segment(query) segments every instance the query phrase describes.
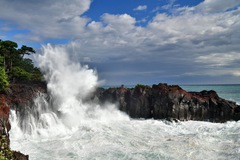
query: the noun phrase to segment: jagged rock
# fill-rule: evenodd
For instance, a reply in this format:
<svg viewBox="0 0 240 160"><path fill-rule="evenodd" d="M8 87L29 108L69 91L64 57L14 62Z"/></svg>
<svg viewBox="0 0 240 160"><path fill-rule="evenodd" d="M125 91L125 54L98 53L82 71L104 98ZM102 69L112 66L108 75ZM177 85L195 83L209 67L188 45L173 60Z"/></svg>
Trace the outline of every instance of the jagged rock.
<svg viewBox="0 0 240 160"><path fill-rule="evenodd" d="M187 120L198 120L202 121L223 122L230 120L240 120L240 106L234 102L223 99L219 97L215 91L187 92L180 87L176 85L169 85L160 83L160 84L151 86L153 87L139 85L134 88L130 88L130 89L122 87L119 88L101 89L101 93L96 95L100 102L104 103L104 102L108 101L119 104L119 109L127 113L133 118L144 118L165 119L174 118L172 119Z"/></svg>
<svg viewBox="0 0 240 160"><path fill-rule="evenodd" d="M177 85L168 85L164 83L161 83L157 85L152 85L152 87L140 85L138 85L134 88L124 88L124 86L117 88L112 88L106 89L102 88L98 88L95 92L92 99L101 103L109 102L118 104L120 110L125 112L133 118L146 118L163 119L172 118L182 120L195 120L219 122L224 122L230 120L240 120L240 106L234 102L223 99L217 95L216 91L187 92ZM47 88L45 83L39 83L37 84L17 84L11 86L11 92L7 93L6 96L7 102L9 106L17 111L22 116L26 117L28 113L27 110L30 109L25 106L35 106L32 105L34 97L35 97L41 92L47 93Z"/></svg>
<svg viewBox="0 0 240 160"><path fill-rule="evenodd" d="M117 88L112 88L106 89L102 88L98 88L91 99L100 103L110 102L118 105L120 110L125 112L133 118L146 118L163 119L171 121L186 120L196 120L218 122L224 122L230 120L240 120L240 106L234 102L223 99L217 95L216 91L187 92L177 85L161 84L149 86L138 85L134 88L124 88L124 86ZM28 107L34 107L33 102L34 98L40 93L47 93L47 85L44 83L35 83L33 84L15 84L11 85L10 90L4 94L0 94L1 101L0 110L0 119L1 121L0 136L7 137L9 146L9 135L8 133L10 129L9 116L9 107L16 110L18 114L24 118L28 116L30 108ZM28 159L28 157L18 152L14 152L13 156L17 159Z"/></svg>
<svg viewBox="0 0 240 160"><path fill-rule="evenodd" d="M0 133L1 145L2 147L2 143L6 143L5 147L3 147L4 149L8 147L9 147L10 143L9 134L10 128L11 130L11 124L10 126L9 120L10 108L6 105L6 101L4 95L1 94L0 97L1 100L0 105ZM3 142L1 141L4 140ZM2 149L1 147L0 150Z"/></svg>
<svg viewBox="0 0 240 160"><path fill-rule="evenodd" d="M25 155L20 152L14 151L13 154L13 159L16 160L28 160L29 158L29 156L27 155Z"/></svg>
<svg viewBox="0 0 240 160"><path fill-rule="evenodd" d="M147 118L162 119L170 121L178 122L178 120L196 120L218 122L224 122L230 120L240 120L240 106L233 102L220 98L215 91L187 92L177 85L160 84L150 87L148 86L138 85L134 88L125 88L122 86L119 88L112 88L106 89L102 88L98 88L91 99L100 103L110 102L118 105L120 110L125 112L133 118ZM10 142L8 133L11 127L9 121L9 107L16 110L19 115L27 118L29 107L34 107L33 102L34 98L40 93L47 93L47 87L45 83L35 83L33 84L15 84L11 85L10 90L4 94L0 94L1 103L0 104L0 120L1 124L0 129L0 137L3 137L7 139L7 145L9 146ZM14 160L27 160L28 156L14 150L13 154Z"/></svg>
<svg viewBox="0 0 240 160"><path fill-rule="evenodd" d="M6 95L7 102L11 108L18 109L25 106L29 103L41 92L46 93L47 91L47 87L45 83L29 83L27 84L13 84L11 85L9 90L7 91L5 95Z"/></svg>
<svg viewBox="0 0 240 160"><path fill-rule="evenodd" d="M19 152L13 151L10 150L10 141L9 132L11 128L11 126L9 122L9 119L10 109L8 105L5 96L7 95L3 94L0 94L0 100L1 98L0 107L0 147L1 154L5 156L5 158L10 159L8 158L15 160L28 160L28 156L24 155L23 154Z"/></svg>
<svg viewBox="0 0 240 160"><path fill-rule="evenodd" d="M0 149L3 153L5 152L9 153L12 152L13 160L28 160L28 155L25 155L19 152L14 151L10 151L10 141L9 132L11 128L9 121L10 108L17 110L18 112L24 116L28 116L26 115L26 106L29 106L29 103L32 103L34 98L36 97L39 92L46 92L46 85L42 83L36 83L32 84L13 84L9 87L11 88L5 92L0 94L0 100L1 98L0 105L0 135L1 143L6 143L3 148L1 147ZM3 144L0 145L2 146Z"/></svg>

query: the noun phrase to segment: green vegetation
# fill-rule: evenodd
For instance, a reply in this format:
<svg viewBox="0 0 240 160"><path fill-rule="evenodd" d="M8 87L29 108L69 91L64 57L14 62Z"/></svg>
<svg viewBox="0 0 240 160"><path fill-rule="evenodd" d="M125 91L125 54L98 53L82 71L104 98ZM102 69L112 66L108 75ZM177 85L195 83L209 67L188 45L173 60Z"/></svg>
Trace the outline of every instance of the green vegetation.
<svg viewBox="0 0 240 160"><path fill-rule="evenodd" d="M7 74L6 73L4 67L3 69L4 60L2 56L0 54L0 91L5 90L6 90L9 85L8 78Z"/></svg>
<svg viewBox="0 0 240 160"><path fill-rule="evenodd" d="M7 139L4 134L3 136L2 134L0 141L0 160L12 160L13 158L13 150L12 152L9 146L9 142L8 144Z"/></svg>
<svg viewBox="0 0 240 160"><path fill-rule="evenodd" d="M137 88L141 88L150 89L151 87L147 85L139 84L138 84L134 87Z"/></svg>
<svg viewBox="0 0 240 160"><path fill-rule="evenodd" d="M0 91L3 91L7 89L9 85L8 77L6 73L5 72L4 68L0 67Z"/></svg>
<svg viewBox="0 0 240 160"><path fill-rule="evenodd" d="M9 84L15 82L38 81L42 81L42 75L39 69L40 68L35 67L32 60L23 56L28 55L35 54L35 50L31 47L30 47L23 45L19 49L17 43L9 40L3 41L0 38L0 91L2 91L6 90Z"/></svg>
<svg viewBox="0 0 240 160"><path fill-rule="evenodd" d="M12 74L13 77L19 81L27 81L31 80L31 74L22 68L17 66L18 67L13 67Z"/></svg>

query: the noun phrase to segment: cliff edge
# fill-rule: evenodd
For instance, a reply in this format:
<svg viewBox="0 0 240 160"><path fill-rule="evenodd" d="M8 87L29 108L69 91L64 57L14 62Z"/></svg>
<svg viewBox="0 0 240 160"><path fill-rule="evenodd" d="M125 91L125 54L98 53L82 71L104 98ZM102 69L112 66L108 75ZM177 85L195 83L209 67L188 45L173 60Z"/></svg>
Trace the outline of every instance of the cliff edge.
<svg viewBox="0 0 240 160"><path fill-rule="evenodd" d="M30 84L12 84L6 92L2 93L0 93L0 141L0 159L13 160L27 160L29 159L28 155L25 155L20 152L16 151L12 151L10 148L10 139L9 132L11 128L11 125L9 121L10 112L10 108L15 110L18 111L23 111L26 105L27 105L32 102L39 92L46 92L46 85L42 83L32 83ZM24 112L19 112L22 113Z"/></svg>
<svg viewBox="0 0 240 160"><path fill-rule="evenodd" d="M92 99L98 100L99 103L105 103L109 102L117 104L120 110L127 113L131 118L143 118L147 119L151 118L156 119L164 119L171 120L175 119L183 121L188 120L208 121L215 122L224 122L232 120L240 120L240 106L234 102L220 98L215 91L187 92L177 85L169 85L161 83L160 84L151 86L138 85L134 88L125 88L124 86L117 88L110 88L106 89L102 88L98 88L93 95ZM9 90L4 93L0 93L0 126L0 158L3 157L8 159L21 160L27 160L28 156L18 152L10 150L10 141L9 132L11 128L9 121L10 108L16 111L19 115L24 117L28 116L28 107L34 107L33 102L34 98L38 96L41 93L47 93L47 85L44 83L29 83L25 84L12 84Z"/></svg>
<svg viewBox="0 0 240 160"><path fill-rule="evenodd" d="M135 118L143 118L166 119L191 120L205 121L218 122L225 122L231 120L240 120L240 106L234 102L220 98L215 91L187 92L177 85L169 85L161 83L160 84L151 86L138 85L134 88L124 88L123 86L119 88L99 89L95 93L100 102L103 103L109 101L113 103L118 103L119 109L127 113L130 117Z"/></svg>

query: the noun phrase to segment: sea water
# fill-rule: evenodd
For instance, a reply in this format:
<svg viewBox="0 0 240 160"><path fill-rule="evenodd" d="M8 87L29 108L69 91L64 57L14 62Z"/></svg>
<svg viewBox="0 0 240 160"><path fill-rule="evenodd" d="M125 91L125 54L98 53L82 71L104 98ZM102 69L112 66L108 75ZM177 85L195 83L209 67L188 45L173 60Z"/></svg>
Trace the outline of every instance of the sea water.
<svg viewBox="0 0 240 160"><path fill-rule="evenodd" d="M30 160L88 160L116 160L120 159L125 160L176 160L180 159L197 160L208 159L206 160L224 159L239 160L240 154L240 122L215 123L191 121L183 122L175 122L171 123L167 121L157 120L138 120L129 118L126 114L120 112L115 104L108 104L100 105L95 101L88 101L87 98L99 84L96 71L90 69L86 66L82 66L69 60L69 58L63 48L48 46L43 47L43 54L38 57L39 64L45 75L45 79L47 80L50 99L46 95L41 94L34 100L34 104L28 116L22 120L14 110L11 111L11 120L12 128L10 132L11 140L11 148L22 152L29 155ZM205 89L210 90L216 90L220 96L239 102L239 91L236 87L226 86L181 86L187 90L196 91Z"/></svg>

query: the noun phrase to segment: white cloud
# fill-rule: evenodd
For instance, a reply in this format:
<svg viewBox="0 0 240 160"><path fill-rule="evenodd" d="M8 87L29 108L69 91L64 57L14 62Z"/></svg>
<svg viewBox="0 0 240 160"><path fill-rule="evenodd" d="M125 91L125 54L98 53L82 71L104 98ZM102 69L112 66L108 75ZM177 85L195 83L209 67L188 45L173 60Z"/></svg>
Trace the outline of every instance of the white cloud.
<svg viewBox="0 0 240 160"><path fill-rule="evenodd" d="M167 10L172 9L176 0L169 0L169 3L168 4L161 7L161 9ZM157 8L156 7L156 9L157 9Z"/></svg>
<svg viewBox="0 0 240 160"><path fill-rule="evenodd" d="M232 71L232 73L235 77L236 76L240 77L240 71L238 70L234 71Z"/></svg>
<svg viewBox="0 0 240 160"><path fill-rule="evenodd" d="M213 66L217 66L215 67L222 66L226 66L230 65L234 62L236 61L240 61L240 53L238 52L232 52L228 53L214 53L203 55L200 56L196 58L196 62L201 63L208 64L206 65Z"/></svg>
<svg viewBox="0 0 240 160"><path fill-rule="evenodd" d="M196 7L196 9L206 12L216 12L225 11L232 8L240 5L240 0L206 0L204 1Z"/></svg>
<svg viewBox="0 0 240 160"><path fill-rule="evenodd" d="M195 60L196 63L204 66L205 70L201 70L193 73L189 73L192 75L203 75L216 76L229 75L233 76L240 77L240 65L239 67L240 59L240 53L238 52L232 52L228 53L213 53L202 55L201 54L198 58L197 56Z"/></svg>
<svg viewBox="0 0 240 160"><path fill-rule="evenodd" d="M238 70L240 69L238 65L240 48L239 44L240 40L240 34L238 30L240 27L240 16L239 18L240 9L233 10L228 12L222 12L211 14L207 14L200 12L193 12L186 9L179 15L157 14L152 21L148 23L147 27L137 27L135 18L125 14L119 15L103 14L102 21L96 22L91 22L87 27L90 31L77 40L71 43L68 47L72 49L72 45L83 57L84 53L90 57L93 63L102 63L111 61L115 65L124 66L128 66L131 71L127 73L138 72L147 73L150 67L153 70L159 70L159 74L162 73L167 77L171 77L174 75L184 76L189 75L208 75L217 76L228 75L237 76ZM117 69L112 68L108 73L114 73L112 76L119 73L126 73ZM147 65L141 69L138 67ZM227 65L228 69L224 68Z"/></svg>
<svg viewBox="0 0 240 160"><path fill-rule="evenodd" d="M240 77L240 73L239 70L235 69L227 69L221 68L219 69L212 69L202 70L194 72L191 73L191 72L184 74L186 76L213 76L211 77L218 76L233 76Z"/></svg>
<svg viewBox="0 0 240 160"><path fill-rule="evenodd" d="M107 24L108 28L112 30L128 31L134 28L135 26L136 21L135 18L134 18L127 14L118 15L104 14L102 17L103 23Z"/></svg>
<svg viewBox="0 0 240 160"><path fill-rule="evenodd" d="M83 29L86 24L89 20L84 17L79 16L88 10L90 6L91 0L74 0L70 2L65 0L51 1L46 0L38 1L21 0L15 1L2 0L0 3L0 18L15 24L22 29L27 29L31 31L30 36L39 36L35 39L40 39L42 40L46 38L62 38L66 37L66 38L78 36Z"/></svg>
<svg viewBox="0 0 240 160"><path fill-rule="evenodd" d="M152 31L157 32L162 32L162 34L167 37L165 38L177 40L180 39L189 39L187 40L205 38L213 36L220 36L221 34L225 35L227 32L231 32L232 31L232 27L237 26L239 26L239 17L237 14L233 13L223 13L207 15L200 13L192 13L186 12L186 13L176 16L172 16L165 14L158 14L148 26ZM239 13L239 9L235 12Z"/></svg>
<svg viewBox="0 0 240 160"><path fill-rule="evenodd" d="M161 82L161 77L167 77L193 75L212 75L217 76L228 75L239 76L240 50L240 34L239 30L240 26L240 7L236 8L227 12L225 10L236 6L238 1L230 0L228 4L223 5L214 0L207 0L194 7L181 7L175 8L175 14L171 15L160 13L153 17L146 27L136 26L137 22L135 18L127 14L103 14L100 21L91 21L86 17L81 17L82 14L89 9L91 1L87 0L82 1L78 0L71 1L72 5L68 6L69 1L49 1L45 0L38 4L28 3L26 7L22 0L13 2L5 0L0 2L0 18L7 19L22 27L30 30L27 36L32 39L40 41L47 38L62 38L73 39L70 43L65 46L70 53L79 57L79 60L91 63L99 68L100 71L104 71L108 73L132 73L124 76L129 76L134 75L137 80L144 75L149 77L153 76ZM144 74L150 71L157 71L153 74ZM24 40L24 35L16 35ZM49 6L50 10L43 7L43 6ZM203 11L205 7L207 11ZM131 74L135 72L139 74Z"/></svg>
<svg viewBox="0 0 240 160"><path fill-rule="evenodd" d="M136 11L142 11L147 9L147 5L140 5L132 10Z"/></svg>
<svg viewBox="0 0 240 160"><path fill-rule="evenodd" d="M153 66L153 70L166 71L165 75L173 76L171 74L180 75L185 75L189 73L198 74L219 76L226 75L236 76L237 71L240 69L236 61L240 61L239 56L240 48L238 44L240 41L238 28L240 28L240 16L239 18L240 9L227 12L222 12L211 14L205 14L201 12L194 12L187 10L178 15L157 14L146 28L138 27L134 25L136 22L134 18L127 15L107 15L103 19L104 25L100 22L98 22L98 26L100 26L98 34L99 41L95 42L94 40L88 41L87 46L92 46L93 43L95 47L92 51L92 57L98 57L96 60L102 59L114 61L120 61L124 64L129 61L138 66L143 64L147 61L151 61ZM231 69L222 68L226 66ZM140 72L146 72L144 69ZM221 71L218 67L221 66Z"/></svg>

